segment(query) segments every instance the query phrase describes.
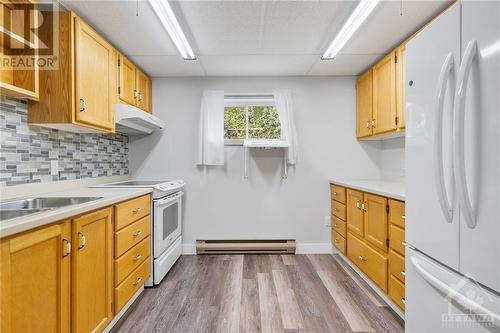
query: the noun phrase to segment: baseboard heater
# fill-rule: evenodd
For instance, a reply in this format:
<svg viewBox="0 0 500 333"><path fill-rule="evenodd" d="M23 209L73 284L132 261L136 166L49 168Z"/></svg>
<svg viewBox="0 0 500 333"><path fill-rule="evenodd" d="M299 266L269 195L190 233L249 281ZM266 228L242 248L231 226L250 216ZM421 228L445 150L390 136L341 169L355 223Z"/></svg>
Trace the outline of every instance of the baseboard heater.
<svg viewBox="0 0 500 333"><path fill-rule="evenodd" d="M290 254L294 254L296 249L296 241L291 239L280 239L278 240L197 240L196 245L197 254L230 254L269 253Z"/></svg>

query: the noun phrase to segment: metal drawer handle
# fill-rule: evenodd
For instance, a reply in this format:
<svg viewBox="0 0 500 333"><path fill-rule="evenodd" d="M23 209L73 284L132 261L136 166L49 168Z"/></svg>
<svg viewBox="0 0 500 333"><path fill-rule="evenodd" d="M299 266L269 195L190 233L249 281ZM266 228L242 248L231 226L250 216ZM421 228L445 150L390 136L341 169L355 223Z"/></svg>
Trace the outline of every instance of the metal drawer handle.
<svg viewBox="0 0 500 333"><path fill-rule="evenodd" d="M334 208L334 212L337 212L338 211L337 208Z"/></svg>
<svg viewBox="0 0 500 333"><path fill-rule="evenodd" d="M138 91L136 90L135 89L133 93L134 99L137 99L138 95Z"/></svg>
<svg viewBox="0 0 500 333"><path fill-rule="evenodd" d="M84 99L82 97L80 100L80 112L82 112L86 110L86 103Z"/></svg>
<svg viewBox="0 0 500 333"><path fill-rule="evenodd" d="M135 215L136 214L142 211L142 208L137 208L132 211Z"/></svg>
<svg viewBox="0 0 500 333"><path fill-rule="evenodd" d="M137 278L137 279L134 283L133 285L137 285L143 280L141 278Z"/></svg>
<svg viewBox="0 0 500 333"><path fill-rule="evenodd" d="M333 192L333 195L336 196L337 194L337 192Z"/></svg>
<svg viewBox="0 0 500 333"><path fill-rule="evenodd" d="M405 303L405 298L403 298L405 297L401 298L401 301L404 305Z"/></svg>
<svg viewBox="0 0 500 333"><path fill-rule="evenodd" d="M404 219L407 217L404 215L402 215L401 218Z"/></svg>
<svg viewBox="0 0 500 333"><path fill-rule="evenodd" d="M137 237L141 235L142 233L142 231L139 231L134 234L132 235L135 237Z"/></svg>
<svg viewBox="0 0 500 333"><path fill-rule="evenodd" d="M132 259L135 261L136 261L142 258L142 256L143 255L139 254Z"/></svg>
<svg viewBox="0 0 500 333"><path fill-rule="evenodd" d="M406 247L407 243L403 241L401 243L403 247Z"/></svg>
<svg viewBox="0 0 500 333"><path fill-rule="evenodd" d="M64 238L62 240L64 244L64 251L65 251L62 257L65 257L71 254L71 242L68 240Z"/></svg>
<svg viewBox="0 0 500 333"><path fill-rule="evenodd" d="M336 239L333 240L335 241L333 242L338 243L338 240Z"/></svg>
<svg viewBox="0 0 500 333"><path fill-rule="evenodd" d="M368 120L366 123L366 128L369 129L370 127L370 123Z"/></svg>
<svg viewBox="0 0 500 333"><path fill-rule="evenodd" d="M356 203L356 207L359 209L361 209L361 205L360 201L357 201Z"/></svg>
<svg viewBox="0 0 500 333"><path fill-rule="evenodd" d="M405 271L401 271L401 275L405 276Z"/></svg>
<svg viewBox="0 0 500 333"><path fill-rule="evenodd" d="M366 258L362 256L359 256L359 258L360 260L365 262L366 260Z"/></svg>
<svg viewBox="0 0 500 333"><path fill-rule="evenodd" d="M79 240L79 244L78 249L82 249L86 244L86 238L84 234L80 232L78 232Z"/></svg>
<svg viewBox="0 0 500 333"><path fill-rule="evenodd" d="M375 128L375 121L377 120L373 119L371 122L372 127Z"/></svg>

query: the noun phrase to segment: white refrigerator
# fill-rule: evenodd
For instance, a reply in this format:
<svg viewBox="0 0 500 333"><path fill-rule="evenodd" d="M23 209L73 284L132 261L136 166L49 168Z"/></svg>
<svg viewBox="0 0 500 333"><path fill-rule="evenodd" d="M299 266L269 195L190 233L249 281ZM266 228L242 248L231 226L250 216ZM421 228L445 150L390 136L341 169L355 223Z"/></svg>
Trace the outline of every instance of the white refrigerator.
<svg viewBox="0 0 500 333"><path fill-rule="evenodd" d="M406 138L406 264L405 323L407 332L500 332L500 1L462 1L454 4L414 37L407 45L406 100L407 123Z"/></svg>

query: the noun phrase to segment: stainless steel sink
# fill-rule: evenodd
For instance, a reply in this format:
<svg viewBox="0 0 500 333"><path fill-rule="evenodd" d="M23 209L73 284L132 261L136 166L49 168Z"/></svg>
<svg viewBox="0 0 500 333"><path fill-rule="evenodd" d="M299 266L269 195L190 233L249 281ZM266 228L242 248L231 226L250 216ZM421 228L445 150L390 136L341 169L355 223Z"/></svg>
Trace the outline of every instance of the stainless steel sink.
<svg viewBox="0 0 500 333"><path fill-rule="evenodd" d="M0 220L5 220L31 214L46 211L51 209L20 209L18 210L0 210Z"/></svg>
<svg viewBox="0 0 500 333"><path fill-rule="evenodd" d="M0 220L4 220L26 215L45 211L56 208L59 208L72 205L80 204L100 199L103 197L35 197L33 198L19 199L0 203Z"/></svg>

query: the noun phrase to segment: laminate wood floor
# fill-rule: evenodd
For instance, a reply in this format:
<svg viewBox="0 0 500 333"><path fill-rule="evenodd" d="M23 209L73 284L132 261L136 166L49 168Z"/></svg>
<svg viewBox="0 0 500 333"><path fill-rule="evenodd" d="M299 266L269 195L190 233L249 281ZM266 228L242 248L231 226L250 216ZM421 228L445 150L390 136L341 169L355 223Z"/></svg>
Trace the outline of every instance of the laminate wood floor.
<svg viewBox="0 0 500 333"><path fill-rule="evenodd" d="M159 286L147 289L113 331L117 332L240 332L244 333L267 332L404 332L404 323L338 255L200 255L196 256L182 256Z"/></svg>

